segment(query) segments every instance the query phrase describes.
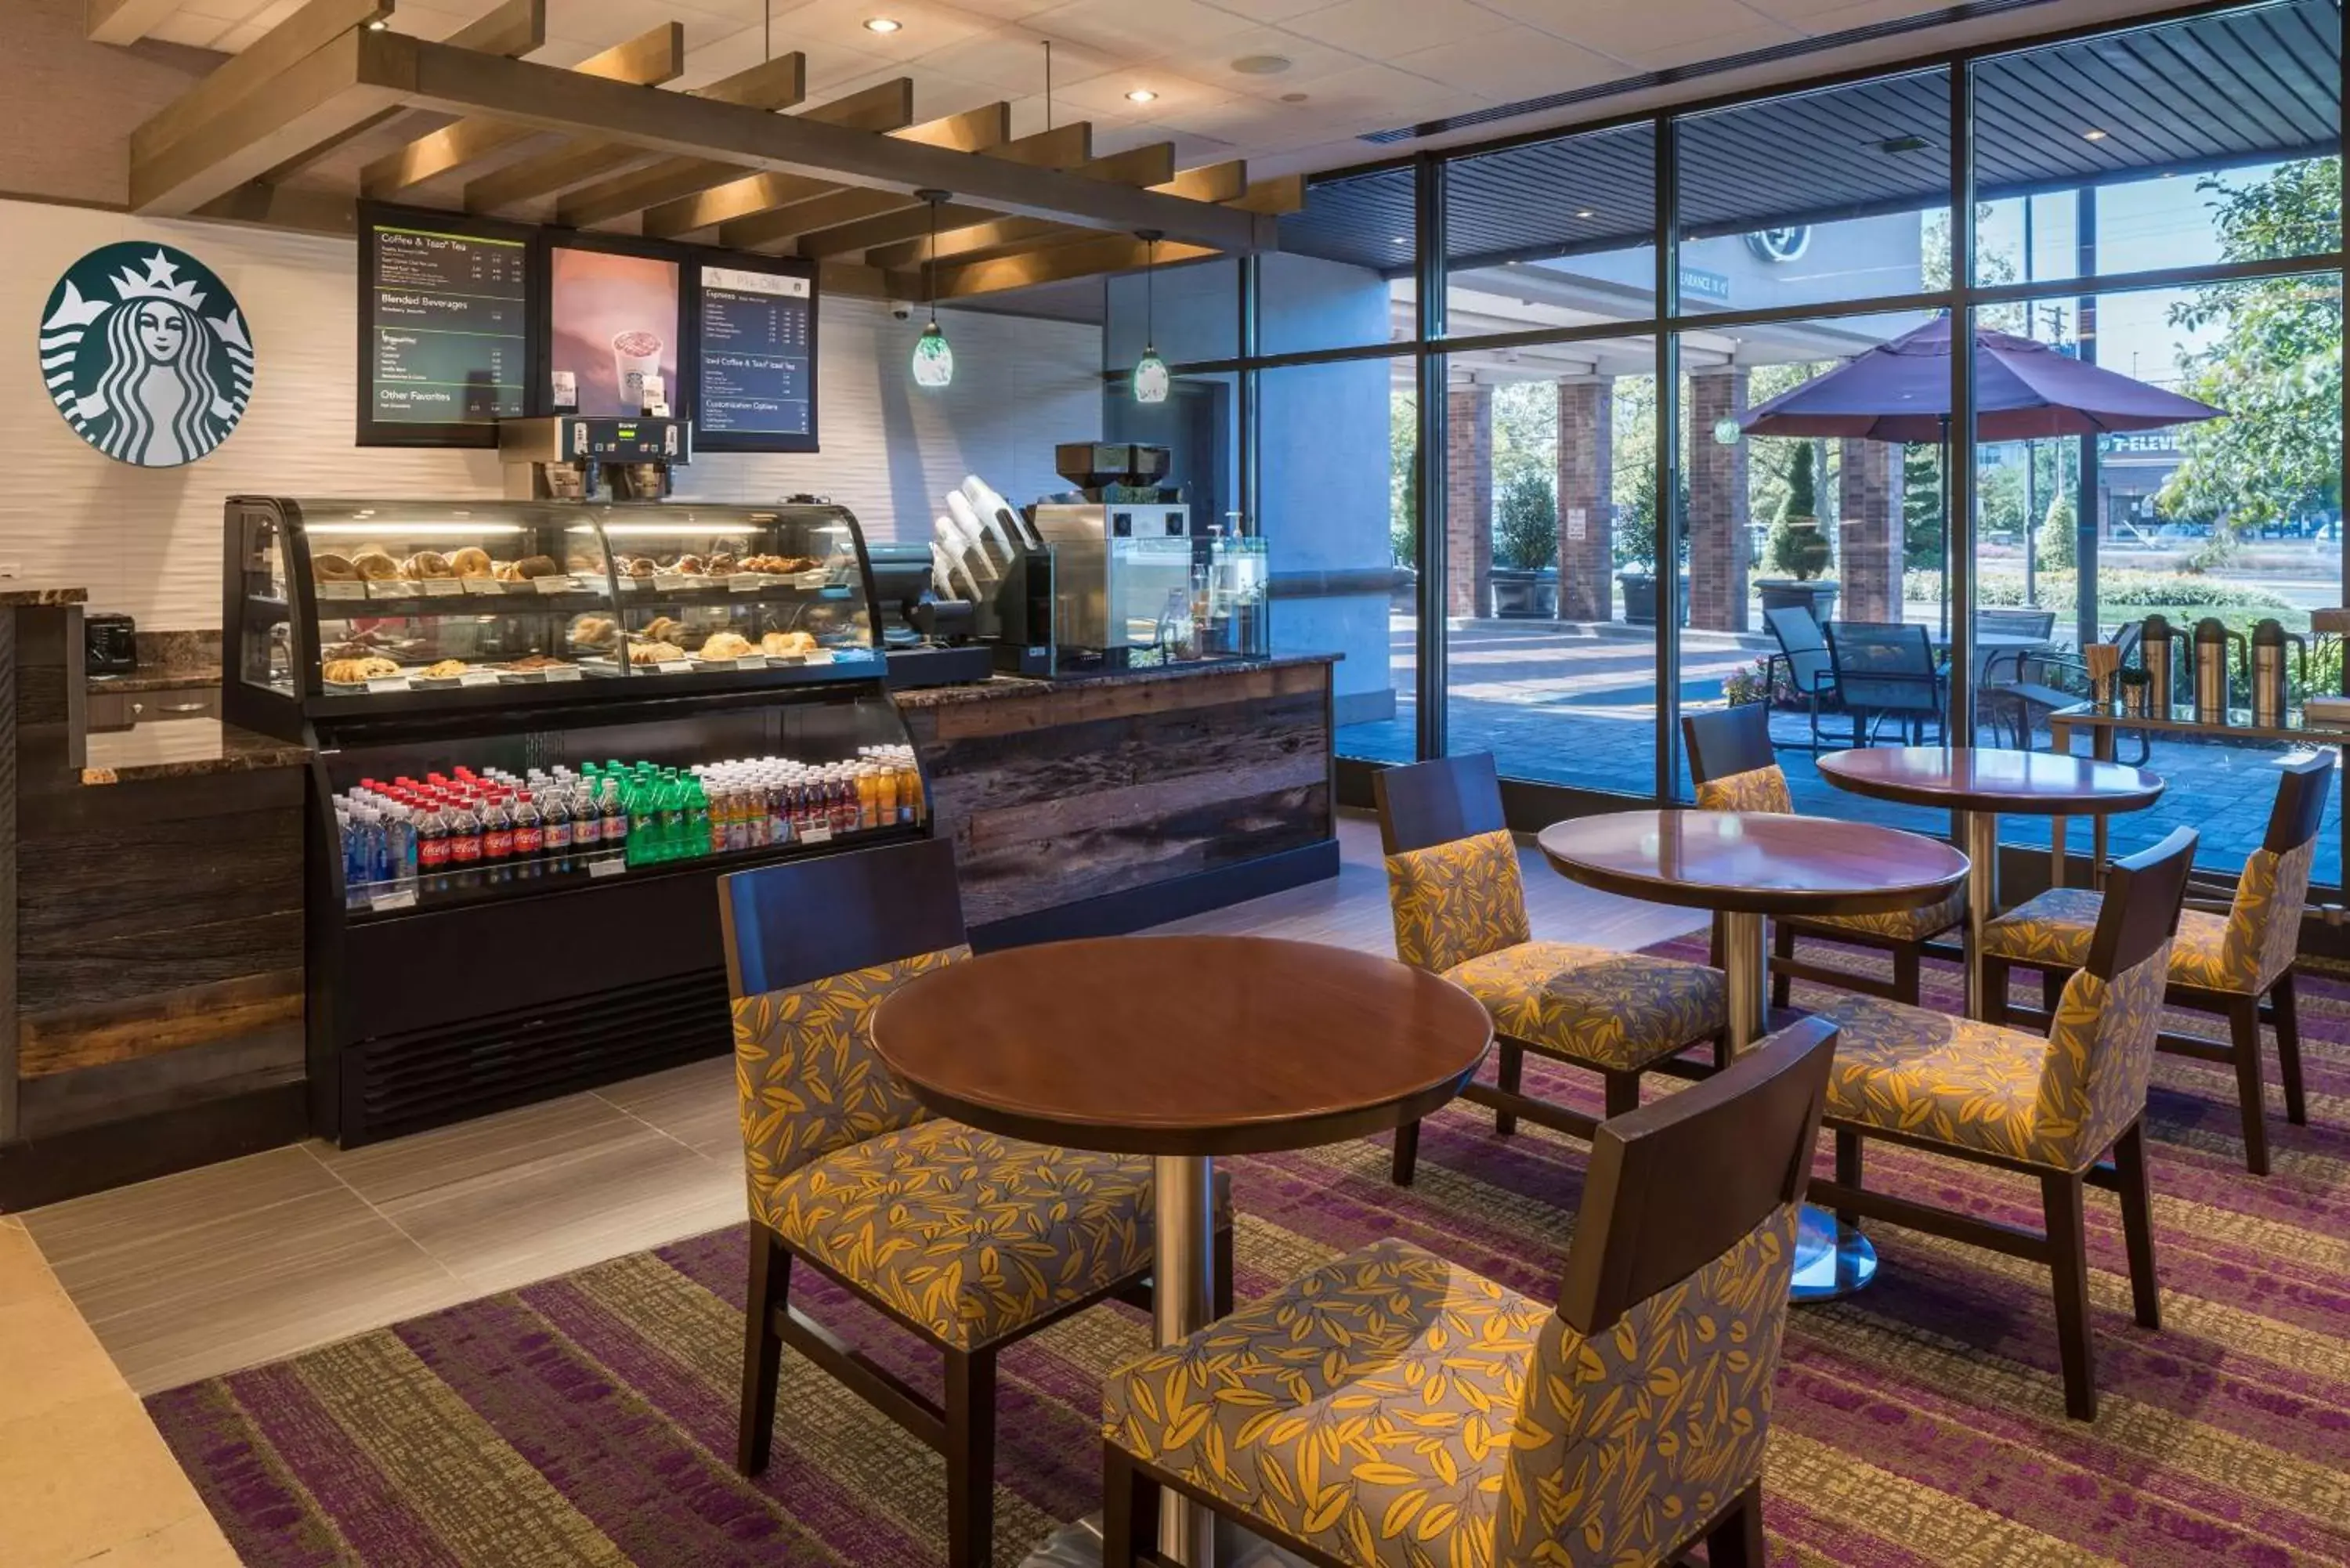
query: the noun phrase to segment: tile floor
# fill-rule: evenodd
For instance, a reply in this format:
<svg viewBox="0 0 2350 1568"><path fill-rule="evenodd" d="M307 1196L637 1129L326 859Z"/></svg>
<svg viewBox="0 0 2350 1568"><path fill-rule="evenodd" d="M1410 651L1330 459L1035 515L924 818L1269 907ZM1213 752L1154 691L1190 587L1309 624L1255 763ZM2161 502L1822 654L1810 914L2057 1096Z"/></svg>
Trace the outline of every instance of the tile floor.
<svg viewBox="0 0 2350 1568"><path fill-rule="evenodd" d="M86 1345L89 1365L141 1395L274 1359L392 1322L740 1220L745 1213L731 1061L719 1059L348 1153L317 1140L28 1212L0 1237L36 1242L62 1293L32 1340ZM1177 922L1166 929L1248 932L1393 951L1375 824L1355 817L1342 823L1343 871L1337 878ZM1589 943L1632 948L1692 929L1697 917L1592 892L1564 882L1528 848L1525 883L1536 930ZM11 1494L5 1437L0 1435L0 1497ZM26 1342L0 1318L0 1353ZM9 1309L0 1273L0 1314Z"/></svg>

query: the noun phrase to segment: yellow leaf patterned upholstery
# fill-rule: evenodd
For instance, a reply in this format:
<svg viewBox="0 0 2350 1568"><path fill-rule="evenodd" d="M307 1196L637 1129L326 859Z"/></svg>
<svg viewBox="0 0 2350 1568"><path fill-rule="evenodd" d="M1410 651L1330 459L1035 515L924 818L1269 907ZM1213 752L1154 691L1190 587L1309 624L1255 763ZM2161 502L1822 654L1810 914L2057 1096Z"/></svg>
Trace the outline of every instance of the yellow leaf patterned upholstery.
<svg viewBox="0 0 2350 1568"><path fill-rule="evenodd" d="M1468 961L1442 972L1487 1007L1498 1033L1603 1069L1638 1070L1726 1026L1726 983L1722 973L1706 966L1608 950L1545 941L1524 941Z"/></svg>
<svg viewBox="0 0 2350 1568"><path fill-rule="evenodd" d="M950 1345L965 1349L1003 1336L1149 1264L1153 1233L1151 1163L1145 1158L1071 1151L981 1132L955 1122L931 1118L889 1071L869 1042L870 1014L884 998L914 977L970 956L959 946L734 1001L736 1072L752 1216L809 1257ZM1229 1185L1218 1184L1219 1212L1229 1209Z"/></svg>
<svg viewBox="0 0 2350 1568"><path fill-rule="evenodd" d="M1355 1568L1491 1568L1516 1564L1607 1565L1658 1563L1674 1552L1760 1473L1792 1266L1796 1211L1787 1207L1691 1276L1634 1305L1616 1324L1588 1340L1541 1304L1401 1241L1383 1241L1305 1275L1275 1294L1112 1376L1105 1391L1105 1436L1131 1454Z"/></svg>
<svg viewBox="0 0 2350 1568"><path fill-rule="evenodd" d="M1415 967L1440 973L1469 960L1527 940L1531 936L1515 842L1504 829L1387 857L1391 908L1399 958Z"/></svg>
<svg viewBox="0 0 2350 1568"><path fill-rule="evenodd" d="M1904 941L1922 941L1955 926L1965 917L1965 893L1962 886L1936 904L1923 908L1852 916L1789 918L1784 923L1799 929L1832 939L1839 929ZM1695 803L1699 809L1791 815L1794 809L1783 773L1775 763L1707 781L1696 785Z"/></svg>
<svg viewBox="0 0 2350 1568"><path fill-rule="evenodd" d="M1870 997L1838 998L1829 1012L1840 1027L1826 1104L1826 1116L2066 1171L2081 1171L2095 1161L2144 1107L2168 961L2168 945L2109 983L2083 970L2068 981L2046 1037Z"/></svg>

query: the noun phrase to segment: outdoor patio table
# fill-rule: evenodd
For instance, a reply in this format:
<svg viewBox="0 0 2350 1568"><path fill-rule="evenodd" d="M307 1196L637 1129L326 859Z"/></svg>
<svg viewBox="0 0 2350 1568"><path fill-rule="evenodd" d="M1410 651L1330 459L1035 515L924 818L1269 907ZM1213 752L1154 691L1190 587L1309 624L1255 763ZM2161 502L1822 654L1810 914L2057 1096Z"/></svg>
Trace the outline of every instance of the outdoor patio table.
<svg viewBox="0 0 2350 1568"><path fill-rule="evenodd" d="M1743 1051L1765 1030L1769 990L1764 925L1768 916L1877 914L1928 905L1946 897L1969 873L1968 857L1939 840L1893 828L1793 815L1668 809L1632 811L1571 819L1551 825L1539 834L1538 846L1555 869L1576 883L1648 901L1720 914L1731 1045ZM1847 1294L1866 1285L1876 1271L1873 1247L1857 1229L1838 1225L1832 1213L1806 1206L1799 1238L1791 1296L1799 1302Z"/></svg>
<svg viewBox="0 0 2350 1568"><path fill-rule="evenodd" d="M1011 949L946 966L910 981L875 1011L872 1041L882 1059L928 1108L983 1130L1066 1147L1152 1156L1155 1184L1154 1324L1157 1345L1176 1343L1211 1322L1214 1254L1213 1158L1331 1144L1415 1122L1454 1098L1490 1051L1491 1017L1462 987L1388 958L1315 942L1205 935L1091 939ZM1161 1555L1188 1568L1212 1562L1212 1517L1193 1505L1161 1508Z"/></svg>
<svg viewBox="0 0 2350 1568"><path fill-rule="evenodd" d="M1969 1017L1983 1018L1982 931L1997 913L1997 826L2000 814L2096 817L2145 808L2159 798L2166 785L2159 774L2118 763L2053 753L1988 748L1903 747L1859 749L1820 755L1816 768L1830 783L1861 795L1962 813L1967 856L1970 862L1966 932L1966 1005Z"/></svg>

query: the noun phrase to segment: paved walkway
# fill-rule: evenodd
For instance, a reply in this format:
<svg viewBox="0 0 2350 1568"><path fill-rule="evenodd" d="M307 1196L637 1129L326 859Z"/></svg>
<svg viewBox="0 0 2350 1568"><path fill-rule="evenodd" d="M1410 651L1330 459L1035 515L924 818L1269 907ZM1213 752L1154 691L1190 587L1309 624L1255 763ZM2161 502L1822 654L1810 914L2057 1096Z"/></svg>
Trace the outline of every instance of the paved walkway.
<svg viewBox="0 0 2350 1568"><path fill-rule="evenodd" d="M1455 752L1492 751L1505 776L1647 796L1653 787L1656 674L1652 643L1645 628L1483 620L1457 623L1450 635L1450 736ZM2261 842L2274 792L2273 769L2289 749L2258 742L2215 743L2166 737L2158 739L2148 764L2171 785L2156 807L2116 819L2112 840L2117 854L2150 846L2178 826L2193 826L2202 836L2197 859L2207 869L2233 871ZM1826 783L1812 763L1805 717L1798 711L1773 716L1780 759L1799 811L1938 832L1949 829L1942 815L1856 797ZM1337 736L1341 753L1385 761L1409 761L1414 746L1410 691L1417 654L1410 618L1391 617L1391 671L1403 700L1394 719L1347 727ZM1688 630L1685 634L1680 698L1685 708L1720 703L1722 678L1762 656L1768 639ZM2341 788L2329 803L2314 872L2316 881L2338 888L2342 881ZM2002 842L2043 846L2049 842L2045 819L2006 818ZM1831 750L1849 742L1849 721L1833 717L1823 725ZM2087 826L2077 825L2070 841L2086 850Z"/></svg>

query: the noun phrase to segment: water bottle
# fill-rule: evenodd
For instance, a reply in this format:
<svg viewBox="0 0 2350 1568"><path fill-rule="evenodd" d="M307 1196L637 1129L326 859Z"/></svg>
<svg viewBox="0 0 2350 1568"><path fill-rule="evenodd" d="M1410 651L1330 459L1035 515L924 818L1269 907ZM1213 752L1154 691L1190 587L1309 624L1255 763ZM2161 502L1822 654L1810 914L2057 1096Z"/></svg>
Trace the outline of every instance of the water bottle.
<svg viewBox="0 0 2350 1568"><path fill-rule="evenodd" d="M394 889L413 895L418 890L420 860L419 838L415 822L410 808L404 805L390 807L385 820L390 880Z"/></svg>

